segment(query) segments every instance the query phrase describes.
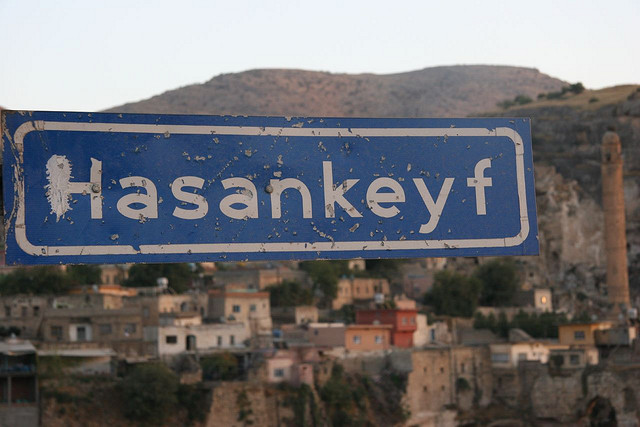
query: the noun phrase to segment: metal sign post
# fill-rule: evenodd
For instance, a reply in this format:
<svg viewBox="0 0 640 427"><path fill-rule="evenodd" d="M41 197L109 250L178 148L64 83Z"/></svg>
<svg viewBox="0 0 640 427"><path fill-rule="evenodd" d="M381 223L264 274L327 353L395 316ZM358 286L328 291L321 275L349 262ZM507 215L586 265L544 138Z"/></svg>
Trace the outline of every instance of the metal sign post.
<svg viewBox="0 0 640 427"><path fill-rule="evenodd" d="M231 260L381 258L538 254L538 243L529 119L381 119L254 117L24 112L3 111L3 167L7 264L22 264L227 261Z"/></svg>

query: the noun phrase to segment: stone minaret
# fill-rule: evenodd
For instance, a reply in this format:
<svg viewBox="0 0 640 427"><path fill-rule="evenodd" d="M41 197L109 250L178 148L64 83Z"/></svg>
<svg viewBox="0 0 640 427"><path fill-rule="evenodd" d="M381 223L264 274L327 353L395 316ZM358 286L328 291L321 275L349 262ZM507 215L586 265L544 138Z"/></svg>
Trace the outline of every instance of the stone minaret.
<svg viewBox="0 0 640 427"><path fill-rule="evenodd" d="M605 247L607 267L606 280L609 300L613 305L613 314L626 313L626 309L630 308L629 286L627 262L625 215L623 185L623 164L620 139L615 131L607 131L604 135L602 141L602 199L605 222Z"/></svg>

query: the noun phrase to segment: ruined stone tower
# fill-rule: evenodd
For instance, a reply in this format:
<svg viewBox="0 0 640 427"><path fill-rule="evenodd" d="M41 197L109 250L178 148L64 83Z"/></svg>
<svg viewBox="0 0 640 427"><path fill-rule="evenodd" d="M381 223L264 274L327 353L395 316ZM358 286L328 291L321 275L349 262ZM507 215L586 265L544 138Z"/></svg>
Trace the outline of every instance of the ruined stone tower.
<svg viewBox="0 0 640 427"><path fill-rule="evenodd" d="M606 278L609 300L613 305L613 314L625 313L630 306L628 271L627 264L626 234L623 184L623 164L620 139L614 131L607 131L604 135L602 141L602 199L605 222L605 247L607 266Z"/></svg>

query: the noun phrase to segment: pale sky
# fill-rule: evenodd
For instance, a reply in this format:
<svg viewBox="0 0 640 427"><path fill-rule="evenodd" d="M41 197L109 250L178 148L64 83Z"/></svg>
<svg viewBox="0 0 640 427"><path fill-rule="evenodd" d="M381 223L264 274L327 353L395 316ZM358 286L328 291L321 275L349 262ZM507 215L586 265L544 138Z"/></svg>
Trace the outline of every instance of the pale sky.
<svg viewBox="0 0 640 427"><path fill-rule="evenodd" d="M555 0L515 1L388 1L369 0L277 1L119 1L67 1L0 0L0 106L11 109L95 111L143 99L186 85L204 82L219 74L262 68L292 68L343 73L371 73L382 74L411 71L433 66L463 64L495 64L534 67L547 74L571 82L580 81L590 89L640 81L640 0L580 1Z"/></svg>

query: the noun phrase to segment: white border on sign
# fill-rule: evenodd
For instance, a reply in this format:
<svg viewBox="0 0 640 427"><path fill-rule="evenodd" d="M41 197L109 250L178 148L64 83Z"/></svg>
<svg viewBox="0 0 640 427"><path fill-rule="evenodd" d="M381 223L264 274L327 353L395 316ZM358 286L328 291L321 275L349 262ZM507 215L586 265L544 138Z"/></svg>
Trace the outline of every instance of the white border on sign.
<svg viewBox="0 0 640 427"><path fill-rule="evenodd" d="M477 128L343 128L266 127L130 124L30 121L22 124L15 132L13 143L18 157L14 170L15 188L18 192L15 231L16 240L21 249L28 254L38 256L66 256L188 254L285 252L414 250L511 247L519 245L526 240L530 230L526 195L523 140L514 129L503 127L493 129ZM130 245L41 246L33 244L28 240L25 221L25 186L22 171L25 136L31 131L68 131L122 133L181 134L194 135L223 135L329 137L349 136L370 137L425 137L444 136L507 137L513 141L516 155L516 172L521 230L514 236L499 238L475 239L368 241L236 243L160 244L139 246L139 251Z"/></svg>

